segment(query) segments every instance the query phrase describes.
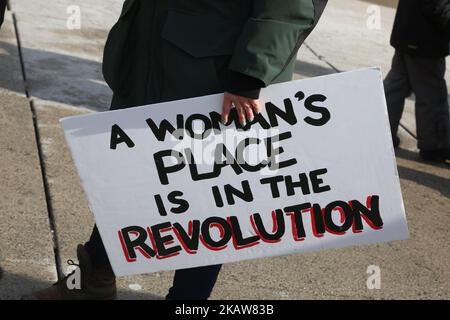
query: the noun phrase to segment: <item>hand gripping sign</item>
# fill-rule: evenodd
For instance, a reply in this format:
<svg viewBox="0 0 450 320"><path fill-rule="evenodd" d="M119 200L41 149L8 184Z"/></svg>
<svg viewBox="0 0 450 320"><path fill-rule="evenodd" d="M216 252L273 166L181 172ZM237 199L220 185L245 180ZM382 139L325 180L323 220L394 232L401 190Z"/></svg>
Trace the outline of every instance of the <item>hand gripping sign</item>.
<svg viewBox="0 0 450 320"><path fill-rule="evenodd" d="M340 247L404 239L409 236L390 133L380 71L376 68L272 85L262 91L261 98L265 106L252 122L241 128L235 113L231 114L229 123L224 125L220 120L222 98L220 94L68 118L61 120L79 175L115 273L119 276L185 268Z"/></svg>

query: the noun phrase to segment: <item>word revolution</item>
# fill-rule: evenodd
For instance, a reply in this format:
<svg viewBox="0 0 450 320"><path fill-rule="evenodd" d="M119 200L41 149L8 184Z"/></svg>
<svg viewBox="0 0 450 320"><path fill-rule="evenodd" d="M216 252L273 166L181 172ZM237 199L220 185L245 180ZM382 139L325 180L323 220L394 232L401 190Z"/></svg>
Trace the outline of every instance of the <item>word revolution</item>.
<svg viewBox="0 0 450 320"><path fill-rule="evenodd" d="M364 231L363 219L370 228L377 230L384 227L379 208L379 195L368 196L365 205L356 200L346 201L334 201L322 208L319 204L304 203L272 211L272 226L266 226L259 213L252 213L249 218L254 234L248 237L244 237L239 220L236 216L230 216L226 218L211 216L202 221L198 220L189 220L187 229L178 223L166 222L147 227L135 226L128 226L118 231L118 235L125 258L129 262L136 262L137 252L147 258L165 259L179 255L183 250L189 254L195 254L200 248L200 242L206 250L220 251L227 248L230 244L236 250L240 250L258 245L262 242L271 243L281 242L288 232L295 241L302 241L307 237L305 227L303 214L309 214L312 228L313 236L318 238L322 237L327 233L338 235L344 235L351 227L353 233L359 233ZM335 214L339 214L340 220L336 222ZM214 234L212 229L216 229Z"/></svg>

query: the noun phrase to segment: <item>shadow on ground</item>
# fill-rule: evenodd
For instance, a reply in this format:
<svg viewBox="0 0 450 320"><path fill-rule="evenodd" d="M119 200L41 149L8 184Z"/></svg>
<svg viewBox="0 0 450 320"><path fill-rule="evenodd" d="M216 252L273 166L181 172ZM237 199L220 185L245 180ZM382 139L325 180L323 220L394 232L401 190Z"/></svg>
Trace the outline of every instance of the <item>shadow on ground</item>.
<svg viewBox="0 0 450 320"><path fill-rule="evenodd" d="M331 68L329 68L314 64L298 60L295 66L294 72L302 77L314 77L337 73Z"/></svg>
<svg viewBox="0 0 450 320"><path fill-rule="evenodd" d="M443 177L427 172L414 169L400 165L398 165L398 169L399 175L401 179L409 180L433 189L439 192L447 198L450 198L450 179ZM407 160L414 161L428 165L432 165L445 170L450 170L450 166L443 164L435 163L421 160L417 153L407 150L402 149L398 149L396 152L396 156L403 159Z"/></svg>
<svg viewBox="0 0 450 320"><path fill-rule="evenodd" d="M25 60L25 64L28 88L32 97L48 101L70 105L76 107L85 107L97 111L102 111L108 109L112 93L104 81L102 74L101 63L94 61L73 56L41 50L26 48L22 48L22 53ZM0 51L7 52L1 56L2 61L2 65L16 64L18 49L16 45L0 41ZM17 85L8 81L8 77L0 77L0 88L18 92Z"/></svg>

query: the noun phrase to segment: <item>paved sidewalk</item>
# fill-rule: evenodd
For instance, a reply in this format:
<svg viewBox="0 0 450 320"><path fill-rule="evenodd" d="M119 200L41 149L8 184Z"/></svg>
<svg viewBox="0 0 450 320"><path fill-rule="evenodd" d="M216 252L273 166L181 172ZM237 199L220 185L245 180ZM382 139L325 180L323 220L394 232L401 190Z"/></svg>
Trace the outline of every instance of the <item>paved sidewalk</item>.
<svg viewBox="0 0 450 320"><path fill-rule="evenodd" d="M5 19L5 24L0 33L0 169L0 244L0 300L16 298L21 294L35 288L44 287L56 280L55 258L52 241L39 161L32 115L29 102L24 93L24 87L11 15L7 13Z"/></svg>
<svg viewBox="0 0 450 320"><path fill-rule="evenodd" d="M17 298L32 287L42 287L56 278L56 261L62 261L61 270L66 271L65 260L74 258L76 245L88 239L93 222L58 121L67 116L107 110L112 95L101 76L101 56L106 35L120 13L121 1L101 0L95 2L84 0L10 0L12 9L0 34L0 133L2 137L11 136L14 140L1 140L1 182L0 205L1 220L7 222L0 225L0 266L4 271L0 284L0 299ZM417 161L415 138L401 129L402 149L396 154L411 236L407 241L234 263L225 265L213 294L216 299L302 299L450 298L450 233L447 227L450 223L450 169ZM381 30L371 30L366 27L367 9L371 1L349 0L331 0L322 20L299 53L296 79L379 65L384 73L388 72L393 51L388 42L395 10L390 6L381 6ZM118 279L119 297L123 299L162 299L169 288L173 271ZM40 145L42 149L51 215L47 210L41 172L30 104L25 94L11 12L17 18L27 82L27 91L35 109ZM379 265L382 271L382 290L368 290L366 286L368 265ZM69 30L66 25L68 7L75 4L81 7L81 30ZM415 132L413 99L409 99L402 122L409 131ZM433 226L429 221L440 221ZM53 244L56 248L56 260L53 250ZM52 239L52 230L57 238Z"/></svg>

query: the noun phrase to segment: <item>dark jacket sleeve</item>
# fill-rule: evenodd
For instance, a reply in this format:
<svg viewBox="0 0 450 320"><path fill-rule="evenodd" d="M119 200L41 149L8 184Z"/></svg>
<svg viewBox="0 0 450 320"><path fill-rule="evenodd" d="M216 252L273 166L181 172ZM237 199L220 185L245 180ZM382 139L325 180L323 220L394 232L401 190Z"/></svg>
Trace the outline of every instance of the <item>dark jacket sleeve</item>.
<svg viewBox="0 0 450 320"><path fill-rule="evenodd" d="M424 0L423 5L423 12L430 20L434 25L446 34L450 40L450 0Z"/></svg>
<svg viewBox="0 0 450 320"><path fill-rule="evenodd" d="M285 69L289 63L295 56L300 46L315 26L328 0L254 0L252 13L247 21L237 42L228 69L259 80L261 86L266 86L272 83Z"/></svg>

